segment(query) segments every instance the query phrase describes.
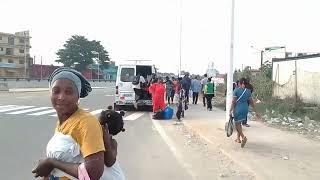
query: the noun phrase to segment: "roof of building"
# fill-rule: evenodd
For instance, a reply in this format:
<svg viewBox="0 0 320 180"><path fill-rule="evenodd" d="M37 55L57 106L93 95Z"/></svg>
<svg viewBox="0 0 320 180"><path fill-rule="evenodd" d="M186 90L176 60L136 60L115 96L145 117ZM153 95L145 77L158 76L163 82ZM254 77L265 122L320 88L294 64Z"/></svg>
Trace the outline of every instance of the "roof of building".
<svg viewBox="0 0 320 180"><path fill-rule="evenodd" d="M272 62L279 62L286 61L299 60L311 58L320 57L320 53L315 54L307 55L294 57L280 58L274 58L273 57Z"/></svg>
<svg viewBox="0 0 320 180"><path fill-rule="evenodd" d="M22 33L21 35L22 32L15 32L14 34L12 33L8 33L0 32L0 35L12 36L21 37L25 37ZM30 34L29 33L28 31L26 38L27 36L27 38L31 38Z"/></svg>

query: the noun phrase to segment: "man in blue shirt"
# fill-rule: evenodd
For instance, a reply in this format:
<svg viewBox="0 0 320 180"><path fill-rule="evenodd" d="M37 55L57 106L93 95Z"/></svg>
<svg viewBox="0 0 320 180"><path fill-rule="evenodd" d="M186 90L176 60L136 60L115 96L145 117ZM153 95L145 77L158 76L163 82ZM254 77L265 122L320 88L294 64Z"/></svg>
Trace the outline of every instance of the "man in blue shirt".
<svg viewBox="0 0 320 180"><path fill-rule="evenodd" d="M200 92L202 87L201 83L199 79L199 76L196 76L194 80L193 78L191 85L191 89L193 93L193 104L197 104L199 92Z"/></svg>
<svg viewBox="0 0 320 180"><path fill-rule="evenodd" d="M185 91L185 93L187 104L189 101L189 92L191 85L191 80L189 76L189 73L186 73L181 82L182 87Z"/></svg>

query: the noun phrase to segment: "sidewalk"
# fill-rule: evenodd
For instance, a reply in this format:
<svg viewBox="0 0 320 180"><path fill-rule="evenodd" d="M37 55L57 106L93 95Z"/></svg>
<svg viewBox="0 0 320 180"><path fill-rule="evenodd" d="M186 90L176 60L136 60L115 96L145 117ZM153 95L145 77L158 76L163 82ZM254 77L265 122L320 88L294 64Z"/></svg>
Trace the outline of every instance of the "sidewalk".
<svg viewBox="0 0 320 180"><path fill-rule="evenodd" d="M12 88L11 90L10 88L8 92L34 92L45 91L49 91L49 88Z"/></svg>
<svg viewBox="0 0 320 180"><path fill-rule="evenodd" d="M260 122L250 121L248 122L252 127L244 127L244 133L247 137L248 141L245 148L241 148L239 143L234 143L236 132L228 139L224 130L225 122L225 111L215 108L214 108L212 112L208 111L200 104L196 105L190 105L190 106L185 115L184 124L189 130L194 132L199 135L202 139L210 144L218 147L220 151L237 163L249 171L254 173L257 179L268 179L280 180L285 179L296 180L316 180L320 179L320 142L310 140L293 133L283 131L269 127Z"/></svg>

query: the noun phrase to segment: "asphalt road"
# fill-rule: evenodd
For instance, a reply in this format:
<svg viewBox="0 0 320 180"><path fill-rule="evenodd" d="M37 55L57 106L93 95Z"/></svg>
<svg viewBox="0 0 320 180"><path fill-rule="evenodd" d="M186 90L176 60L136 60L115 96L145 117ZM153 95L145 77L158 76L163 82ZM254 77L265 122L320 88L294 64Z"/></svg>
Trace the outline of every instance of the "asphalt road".
<svg viewBox="0 0 320 180"><path fill-rule="evenodd" d="M45 157L45 152L46 144L53 134L55 125L57 118L52 111L48 92L33 92L31 93L0 93L0 144L1 150L0 157L1 161L0 166L0 179L13 180L23 180L34 179L31 172L32 169L36 164L38 160ZM116 137L119 145L118 154L118 158L121 165L128 180L161 180L165 179L176 180L186 180L193 179L192 175L182 160L177 157L176 147L172 147L172 143L168 143L168 138L164 135L158 132L161 125L156 128L153 121L150 118L150 112L125 112L128 118L125 122L126 131ZM105 108L109 105L113 104L113 89L96 89L86 98L81 100L80 106L91 111L98 111ZM22 112L30 108L35 110L28 112ZM26 108L21 106L34 106Z"/></svg>

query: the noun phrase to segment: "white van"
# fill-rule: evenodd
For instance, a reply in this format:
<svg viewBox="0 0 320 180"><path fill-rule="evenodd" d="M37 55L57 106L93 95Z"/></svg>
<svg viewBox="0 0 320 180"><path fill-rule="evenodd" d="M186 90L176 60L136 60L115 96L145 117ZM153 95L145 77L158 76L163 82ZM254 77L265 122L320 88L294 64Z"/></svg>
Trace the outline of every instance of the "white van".
<svg viewBox="0 0 320 180"><path fill-rule="evenodd" d="M120 64L118 67L116 82L116 89L115 96L114 109L119 110L125 109L125 108L129 106L133 106L133 105L135 101L135 94L133 89L133 85L132 83L135 76L139 74L144 77L147 83L153 73L155 74L156 73L156 69L154 65L150 65L145 63L140 63L136 62L133 64ZM151 106L152 108L152 102L151 95L149 95L148 98L144 98L138 101L138 104L137 102L138 107L143 106Z"/></svg>

